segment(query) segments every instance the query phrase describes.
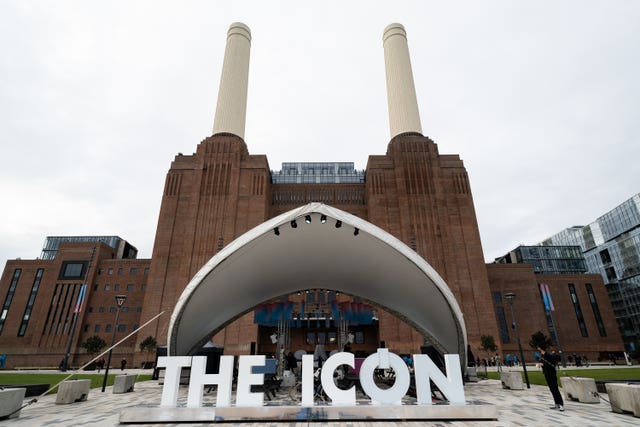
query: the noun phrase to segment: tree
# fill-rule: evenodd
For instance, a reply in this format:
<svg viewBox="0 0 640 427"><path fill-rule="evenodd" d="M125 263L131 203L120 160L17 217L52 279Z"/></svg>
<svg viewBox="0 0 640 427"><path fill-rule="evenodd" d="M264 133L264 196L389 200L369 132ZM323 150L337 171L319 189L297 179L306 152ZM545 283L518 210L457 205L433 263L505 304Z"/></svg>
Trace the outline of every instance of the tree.
<svg viewBox="0 0 640 427"><path fill-rule="evenodd" d="M96 335L90 337L84 342L81 345L87 352L90 355L98 354L103 349L107 346L106 341L100 337Z"/></svg>
<svg viewBox="0 0 640 427"><path fill-rule="evenodd" d="M547 348L553 345L553 340L549 337L545 335L542 331L538 331L531 335L531 339L529 342L530 347L535 348L542 347Z"/></svg>
<svg viewBox="0 0 640 427"><path fill-rule="evenodd" d="M493 354L498 348L496 344L493 336L489 335L482 335L481 338L481 344L480 349L491 354Z"/></svg>
<svg viewBox="0 0 640 427"><path fill-rule="evenodd" d="M149 336L143 340L140 344L140 350L144 352L147 352L147 359L145 362L145 366L148 362L148 355L156 350L157 342L155 338L151 336Z"/></svg>

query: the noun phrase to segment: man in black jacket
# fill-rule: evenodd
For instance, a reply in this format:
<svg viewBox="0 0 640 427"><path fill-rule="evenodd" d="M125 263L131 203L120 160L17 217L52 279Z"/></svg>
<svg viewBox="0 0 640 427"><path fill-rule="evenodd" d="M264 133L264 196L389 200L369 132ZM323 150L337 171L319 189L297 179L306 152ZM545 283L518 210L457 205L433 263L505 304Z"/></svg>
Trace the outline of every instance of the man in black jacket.
<svg viewBox="0 0 640 427"><path fill-rule="evenodd" d="M541 354L538 365L542 367L543 373L554 400L555 406L551 407L551 409L557 409L560 411L564 411L563 403L563 399L558 387L558 382L556 372L556 358L551 354L546 352L547 348L546 346L538 346L538 350Z"/></svg>

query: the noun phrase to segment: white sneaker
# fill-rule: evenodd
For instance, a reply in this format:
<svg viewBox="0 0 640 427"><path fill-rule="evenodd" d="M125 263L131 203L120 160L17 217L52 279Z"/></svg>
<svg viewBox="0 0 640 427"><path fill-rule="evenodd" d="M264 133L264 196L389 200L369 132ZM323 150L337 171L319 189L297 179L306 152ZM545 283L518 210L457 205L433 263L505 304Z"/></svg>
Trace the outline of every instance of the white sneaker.
<svg viewBox="0 0 640 427"><path fill-rule="evenodd" d="M558 407L559 411L564 412L564 407L560 405Z"/></svg>

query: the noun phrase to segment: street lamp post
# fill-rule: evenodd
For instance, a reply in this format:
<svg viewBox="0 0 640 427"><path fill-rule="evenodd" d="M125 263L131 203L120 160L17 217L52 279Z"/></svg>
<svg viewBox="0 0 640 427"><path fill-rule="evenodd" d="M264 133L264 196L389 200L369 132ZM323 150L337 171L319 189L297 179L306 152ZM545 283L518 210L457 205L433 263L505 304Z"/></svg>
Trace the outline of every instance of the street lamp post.
<svg viewBox="0 0 640 427"><path fill-rule="evenodd" d="M116 314L115 325L113 331L111 346L113 347L115 340L116 333L118 326L120 310L124 303L126 299L126 295L116 295L115 298L117 306L117 310ZM113 348L111 348L109 351L107 363L104 376L102 388L102 392L104 392L106 387L109 369L110 364L112 356Z"/></svg>
<svg viewBox="0 0 640 427"><path fill-rule="evenodd" d="M504 298L509 302L513 328L515 329L516 338L519 350L521 362L522 364L527 388L530 388L530 384L527 371L522 347L517 323L515 319L513 305L513 299L515 298L515 294L511 292L504 294Z"/></svg>

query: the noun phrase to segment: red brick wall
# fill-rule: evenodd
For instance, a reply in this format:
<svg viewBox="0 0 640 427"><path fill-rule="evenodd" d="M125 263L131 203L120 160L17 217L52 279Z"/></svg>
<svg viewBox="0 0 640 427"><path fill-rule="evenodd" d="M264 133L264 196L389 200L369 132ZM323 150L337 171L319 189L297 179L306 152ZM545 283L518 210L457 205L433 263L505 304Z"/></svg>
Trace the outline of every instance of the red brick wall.
<svg viewBox="0 0 640 427"><path fill-rule="evenodd" d="M488 281L473 202L466 171L462 162L456 155L439 155L437 145L427 138L416 134L396 136L389 144L386 156L370 156L367 168L367 198L368 220L389 232L419 253L443 278L455 296L464 314L469 342L472 348L478 346L481 334L497 334L496 324L493 319ZM387 328L381 323L381 339L389 342L411 340L414 349L422 345L422 338L413 331L400 326L400 320L392 318Z"/></svg>
<svg viewBox="0 0 640 427"><path fill-rule="evenodd" d="M558 332L563 351L567 354L587 355L594 362L603 353L623 351L622 341L607 293L600 275L588 274L576 275L562 274L541 276L534 274L532 266L525 264L488 264L487 268L492 292L496 292L501 296L508 292L512 292L516 294L513 304L514 313L519 330L523 350L525 354L525 360L532 361L534 349L529 346L531 335L540 330L547 336L551 336L546 320L545 312L537 285L542 281L548 284L555 309L552 313ZM568 283L574 283L589 336L583 337L578 326L578 322L568 289ZM592 285L607 336L601 338L596 324L594 314L585 287L586 282ZM503 354L516 353L518 349L514 330L509 327L510 343L502 344ZM493 306L503 305L508 325L511 325L512 319L509 305L505 299L500 303ZM500 335L495 335L496 342L500 342Z"/></svg>
<svg viewBox="0 0 640 427"><path fill-rule="evenodd" d="M440 155L435 144L427 138L416 135L401 135L391 140L386 156L370 156L367 168L367 184L335 184L271 185L267 157L249 155L244 141L235 136L217 135L203 140L194 156L177 156L168 174L161 208L152 261L149 289L145 298L142 322L163 309L167 313L155 329L155 335L161 344L166 340L169 316L181 292L198 269L226 244L267 219L313 201L322 201L372 222L395 236L417 251L440 273L455 295L464 313L470 343L477 346L481 332L497 335L477 223L466 171L458 156ZM417 351L424 341L418 333L399 319L385 314L385 320L380 322L380 340L384 340L388 347L408 352ZM257 330L248 319L241 319L214 337L228 349L242 349L257 338Z"/></svg>

